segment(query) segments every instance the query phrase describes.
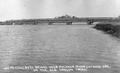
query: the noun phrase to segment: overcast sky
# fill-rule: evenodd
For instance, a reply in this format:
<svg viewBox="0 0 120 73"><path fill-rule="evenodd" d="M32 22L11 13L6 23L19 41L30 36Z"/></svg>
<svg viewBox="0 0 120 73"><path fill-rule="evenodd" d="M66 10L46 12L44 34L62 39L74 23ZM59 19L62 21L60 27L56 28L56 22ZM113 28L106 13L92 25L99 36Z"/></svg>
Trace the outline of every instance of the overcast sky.
<svg viewBox="0 0 120 73"><path fill-rule="evenodd" d="M67 14L69 15L81 17L94 16L119 16L120 14L120 0L0 0L0 21L5 20L16 19L20 19L24 18L24 19L28 18L26 19L33 18L43 18L59 16Z"/></svg>

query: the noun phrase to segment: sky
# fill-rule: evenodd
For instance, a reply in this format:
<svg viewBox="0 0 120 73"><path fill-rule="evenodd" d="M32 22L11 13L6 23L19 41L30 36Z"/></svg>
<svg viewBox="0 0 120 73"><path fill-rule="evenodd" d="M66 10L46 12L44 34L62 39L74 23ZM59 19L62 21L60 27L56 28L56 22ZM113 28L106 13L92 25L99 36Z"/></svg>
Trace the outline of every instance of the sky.
<svg viewBox="0 0 120 73"><path fill-rule="evenodd" d="M0 21L16 19L23 19L40 18L50 18L58 16L66 15L67 14L72 16L83 17L96 17L100 16L109 17L107 16L113 17L115 16L116 17L120 15L120 0L0 0Z"/></svg>

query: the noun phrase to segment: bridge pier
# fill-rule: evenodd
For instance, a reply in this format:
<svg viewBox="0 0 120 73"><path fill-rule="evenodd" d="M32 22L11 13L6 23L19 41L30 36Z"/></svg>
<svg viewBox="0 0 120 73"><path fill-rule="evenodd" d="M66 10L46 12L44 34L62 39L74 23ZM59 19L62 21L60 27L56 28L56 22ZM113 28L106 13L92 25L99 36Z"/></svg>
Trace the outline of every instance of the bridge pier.
<svg viewBox="0 0 120 73"><path fill-rule="evenodd" d="M48 22L48 25L52 25L54 23L52 22Z"/></svg>
<svg viewBox="0 0 120 73"><path fill-rule="evenodd" d="M68 22L65 24L69 25L72 25L72 22Z"/></svg>
<svg viewBox="0 0 120 73"><path fill-rule="evenodd" d="M93 23L93 20L87 20L87 24L90 25L94 24Z"/></svg>
<svg viewBox="0 0 120 73"><path fill-rule="evenodd" d="M34 21L33 24L36 25L38 23Z"/></svg>

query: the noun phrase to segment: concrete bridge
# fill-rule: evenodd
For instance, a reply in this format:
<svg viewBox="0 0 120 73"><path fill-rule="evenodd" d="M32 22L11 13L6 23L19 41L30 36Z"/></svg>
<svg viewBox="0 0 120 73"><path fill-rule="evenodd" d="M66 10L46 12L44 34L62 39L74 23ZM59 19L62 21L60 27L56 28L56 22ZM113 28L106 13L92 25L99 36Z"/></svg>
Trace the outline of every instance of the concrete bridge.
<svg viewBox="0 0 120 73"><path fill-rule="evenodd" d="M111 17L88 17L84 18L57 18L51 19L53 18L45 19L32 19L20 20L16 20L3 22L3 24L8 25L18 25L29 24L33 25L31 24L36 25L40 23L48 23L48 25L51 25L55 23L66 23L68 25L72 25L72 23L79 23L84 22L88 24L89 25L91 25L96 22L120 22L120 19L116 18L111 18L113 17L109 18Z"/></svg>

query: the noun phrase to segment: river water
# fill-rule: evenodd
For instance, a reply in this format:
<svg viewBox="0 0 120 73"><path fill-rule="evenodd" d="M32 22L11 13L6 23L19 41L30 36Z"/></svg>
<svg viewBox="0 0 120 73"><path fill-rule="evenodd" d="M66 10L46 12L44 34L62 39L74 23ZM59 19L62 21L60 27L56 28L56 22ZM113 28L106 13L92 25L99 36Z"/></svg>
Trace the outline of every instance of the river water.
<svg viewBox="0 0 120 73"><path fill-rule="evenodd" d="M119 39L114 38L108 35L103 33L100 31L94 29L89 26L85 25L44 25L40 24L42 25L1 25L0 28L0 73L120 73L120 44ZM43 66L51 66L49 65L56 66L64 65L66 66L79 65L92 66L97 65L101 66L106 65L110 66L107 68L101 69L103 68L97 69L91 68L86 71L76 71L76 70L68 72L66 71L51 71L47 72L41 71L42 72L38 71L35 72L31 70L11 70L5 69L6 67L15 66L37 66L35 65Z"/></svg>

